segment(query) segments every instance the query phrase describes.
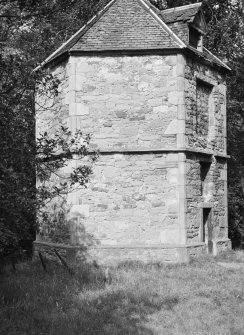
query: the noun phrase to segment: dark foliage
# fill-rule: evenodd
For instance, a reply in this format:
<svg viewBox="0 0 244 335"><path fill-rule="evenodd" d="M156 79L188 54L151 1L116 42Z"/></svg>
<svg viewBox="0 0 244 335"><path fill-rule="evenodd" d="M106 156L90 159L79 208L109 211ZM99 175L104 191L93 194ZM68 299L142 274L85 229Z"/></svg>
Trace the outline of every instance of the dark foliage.
<svg viewBox="0 0 244 335"><path fill-rule="evenodd" d="M46 201L60 193L69 191L78 183L84 186L91 173L91 167L83 165L73 172L69 180L51 189L46 186L52 172L65 165L75 151L80 159L88 154L89 136L81 133L71 134L68 130L63 128L52 137L48 134L42 134L41 138L35 144L35 106L34 95L39 83L49 85L51 93L56 95L59 83L50 76L40 72L36 73L32 70L75 31L87 21L97 8L98 1L80 1L75 0L51 1L21 0L17 1L1 0L0 5L0 138L1 143L0 150L0 207L1 211L0 222L0 254L10 254L23 245L23 241L33 239L37 228L36 209L41 207ZM43 182L36 192L35 179L36 172ZM78 145L82 136L84 140L84 145ZM61 136L65 134L65 141ZM96 159L93 154L91 160Z"/></svg>

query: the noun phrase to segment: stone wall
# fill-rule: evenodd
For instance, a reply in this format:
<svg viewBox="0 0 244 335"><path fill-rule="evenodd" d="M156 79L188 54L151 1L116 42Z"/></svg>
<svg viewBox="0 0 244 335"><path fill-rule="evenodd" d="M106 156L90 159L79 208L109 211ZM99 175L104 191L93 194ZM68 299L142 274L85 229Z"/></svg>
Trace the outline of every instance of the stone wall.
<svg viewBox="0 0 244 335"><path fill-rule="evenodd" d="M81 229L85 225L87 233L94 235L98 239L100 244L116 246L131 245L143 245L145 246L163 244L185 244L185 235L184 222L179 218L180 202L179 186L181 177L179 169L181 156L177 154L144 154L122 155L105 155L101 156L94 169L94 175L88 188L72 195L72 200L73 208L71 208L71 220L76 220L78 226L80 225Z"/></svg>
<svg viewBox="0 0 244 335"><path fill-rule="evenodd" d="M87 188L67 195L67 218L71 231L71 244L83 244L87 236L90 242L99 244L100 248L97 252L113 258L110 254L124 255L126 259L130 259L155 257L167 261L189 260L189 255L196 255L206 248L202 240L203 208L210 208L216 250L229 243L227 237L227 181L226 160L217 155L226 155L226 126L225 85L224 78L216 71L207 66L185 58L181 55L123 55L114 53L113 55L70 56L69 61L53 68L51 72L61 80L59 96L38 99L45 105L45 109L39 107L37 129L53 131L59 123L66 125L72 130L80 129L92 135L91 148L99 149L102 153L94 167L94 173ZM203 184L201 180L201 162L210 162L211 165ZM186 153L185 149L202 150L209 154ZM68 173L80 162L74 161L63 172ZM193 251L187 250L187 244L191 245ZM176 249L184 246L186 249Z"/></svg>
<svg viewBox="0 0 244 335"><path fill-rule="evenodd" d="M47 95L37 98L37 131L54 131L58 125L63 124L69 126L71 130L81 129L93 136L92 147L97 148L103 153L96 164L91 182L87 189L68 195L67 216L70 226L72 244L83 243L86 236L93 236L100 244L116 246L127 245L141 245L184 244L186 239L184 221L179 220L179 213L184 212L180 198L179 186L181 178L180 171L181 155L170 153L160 154L143 152L147 150L156 150L168 148L176 149L181 140L184 130L182 111L184 83L183 74L183 57L178 55L166 56L117 56L112 57L71 57L68 62L62 63L50 70L61 82L58 98ZM78 162L73 161L62 173L69 173ZM112 154L113 151L126 151L136 150L135 154Z"/></svg>
<svg viewBox="0 0 244 335"><path fill-rule="evenodd" d="M72 71L70 78L70 115L71 125L83 129L93 135L93 146L101 150L132 150L177 148L177 140L180 141L184 130L184 121L181 116L181 107L183 103L184 87L183 70L184 66L182 62L183 57L179 55L165 56L160 55L124 56L115 56L71 57Z"/></svg>
<svg viewBox="0 0 244 335"><path fill-rule="evenodd" d="M186 121L185 125L186 131L186 146L190 148L206 150L211 150L217 153L226 154L226 96L225 76L211 67L201 64L193 60L187 59L187 63L185 69L185 113ZM205 109L205 117L199 118L199 114L202 114L203 108ZM203 133L196 131L199 129L205 129ZM197 103L197 94L201 101ZM208 117L206 113L207 104L208 106ZM206 131L206 123L208 123L208 130ZM205 87L205 94L204 91L204 85Z"/></svg>
<svg viewBox="0 0 244 335"><path fill-rule="evenodd" d="M183 246L157 245L159 246L151 245L149 246L146 245L142 246L137 246L115 247L102 247L95 249L89 249L89 257L93 259L97 259L99 264L113 265L117 265L125 262L136 261L146 263L183 263L189 262L190 256L190 249Z"/></svg>
<svg viewBox="0 0 244 335"><path fill-rule="evenodd" d="M212 234L214 240L228 238L227 207L227 170L226 161L223 159L209 158L199 155L188 154L186 161L186 182L187 212L186 214L187 218L187 243L201 242L201 231L203 222L203 208L209 208L211 212L211 220L213 228ZM200 173L200 163L205 161L211 163L210 168L205 180L205 185L202 189Z"/></svg>
<svg viewBox="0 0 244 335"><path fill-rule="evenodd" d="M212 91L212 86L210 86L203 82L199 81L197 81L196 86L196 127L195 132L196 130L196 135L200 138L201 136L202 141L206 142L206 146L207 145L207 141L209 130L209 116L210 102Z"/></svg>

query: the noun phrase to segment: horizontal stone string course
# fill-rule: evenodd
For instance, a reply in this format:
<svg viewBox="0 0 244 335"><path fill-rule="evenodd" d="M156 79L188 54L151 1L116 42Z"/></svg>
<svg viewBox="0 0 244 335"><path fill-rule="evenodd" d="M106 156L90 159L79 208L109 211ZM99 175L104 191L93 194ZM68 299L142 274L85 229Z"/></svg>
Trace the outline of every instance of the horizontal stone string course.
<svg viewBox="0 0 244 335"><path fill-rule="evenodd" d="M229 155L223 154L210 151L198 150L197 148L196 150L192 149L186 149L182 148L184 149L152 149L148 150L146 149L134 150L132 149L124 151L125 150L111 150L107 151L99 150L99 154L104 155L122 154L126 155L135 154L143 155L144 154L155 154L176 152L177 153L193 153L211 157L213 156L221 158L229 159L232 157Z"/></svg>

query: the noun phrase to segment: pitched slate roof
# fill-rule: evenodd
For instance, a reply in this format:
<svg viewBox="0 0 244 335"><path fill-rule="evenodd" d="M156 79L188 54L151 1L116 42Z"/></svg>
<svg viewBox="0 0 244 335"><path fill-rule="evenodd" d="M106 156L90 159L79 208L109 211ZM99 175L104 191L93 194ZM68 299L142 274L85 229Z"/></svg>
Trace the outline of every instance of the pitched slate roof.
<svg viewBox="0 0 244 335"><path fill-rule="evenodd" d="M196 3L194 4L189 5L163 10L161 12L161 16L165 23L170 23L182 21L187 22L193 22L200 9L202 5L202 3Z"/></svg>
<svg viewBox="0 0 244 335"><path fill-rule="evenodd" d="M160 11L153 10L148 4L147 0L112 0L105 8L94 17L83 27L58 49L42 63L43 65L48 63L65 52L70 51L94 51L117 50L140 50L151 49L182 48L186 45L172 32L159 15Z"/></svg>
<svg viewBox="0 0 244 335"><path fill-rule="evenodd" d="M230 69L224 63L205 49L202 53L191 47L183 42L182 33L178 33L177 29L171 29L172 23L177 24L193 22L196 16L201 9L201 3L174 8L161 11L156 8L147 0L112 0L95 16L84 26L59 48L52 54L39 66L34 70L36 70L54 60L59 56L78 51L86 51L137 50L144 50L179 49L194 52L198 55L218 65L223 68Z"/></svg>
<svg viewBox="0 0 244 335"><path fill-rule="evenodd" d="M223 67L229 70L230 72L231 70L231 68L229 67L222 61L216 56L209 51L209 50L204 47L203 48L203 57L209 61L210 62L212 62L218 65L218 66Z"/></svg>
<svg viewBox="0 0 244 335"><path fill-rule="evenodd" d="M80 38L70 50L85 50L89 51L96 50L124 50L143 49L180 48L180 42L170 34L168 28L159 17L152 13L148 9L145 1L137 0L116 0L110 7L90 29L84 34Z"/></svg>

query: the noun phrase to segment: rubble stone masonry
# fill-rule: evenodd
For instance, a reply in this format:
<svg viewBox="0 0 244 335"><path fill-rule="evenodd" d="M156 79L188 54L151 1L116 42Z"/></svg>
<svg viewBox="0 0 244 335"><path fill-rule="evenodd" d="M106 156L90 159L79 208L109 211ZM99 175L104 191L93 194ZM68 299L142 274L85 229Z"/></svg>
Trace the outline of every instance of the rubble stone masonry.
<svg viewBox="0 0 244 335"><path fill-rule="evenodd" d="M185 121L186 133L186 147L195 149L208 150L217 154L222 154L226 155L226 140L227 136L226 127L226 87L225 76L215 69L188 58L187 58L185 70L185 105L186 117ZM201 132L196 132L198 128Z"/></svg>
<svg viewBox="0 0 244 335"><path fill-rule="evenodd" d="M85 57L71 57L70 95L70 127L80 127L93 135L93 147L103 150L132 150L177 148L177 135L184 131L183 126L184 121L178 117L179 108L183 103L184 90L183 67L181 60L182 56L162 56L151 55L147 56L137 56Z"/></svg>
<svg viewBox="0 0 244 335"><path fill-rule="evenodd" d="M204 208L208 208L213 244L213 252L217 253L219 249L228 247L227 198L226 133L225 78L215 69L180 54L164 55L155 53L125 55L114 52L113 54L101 54L70 56L68 61L58 65L51 70L61 81L59 96L55 98L37 99L38 131L54 129L60 122L69 126L71 130L80 129L92 135L91 148L100 150L101 155L94 167L94 173L86 190L79 191L68 196L67 200L70 204L69 220L72 233L72 244L82 243L85 231L93 236L98 242L98 248L90 251L94 256L104 261L132 259L177 262L189 260L189 255L196 255L205 250L209 241L204 234ZM205 163L209 164L209 170L203 180L201 168ZM44 110L43 105L49 108Z"/></svg>

